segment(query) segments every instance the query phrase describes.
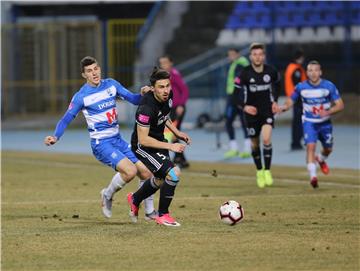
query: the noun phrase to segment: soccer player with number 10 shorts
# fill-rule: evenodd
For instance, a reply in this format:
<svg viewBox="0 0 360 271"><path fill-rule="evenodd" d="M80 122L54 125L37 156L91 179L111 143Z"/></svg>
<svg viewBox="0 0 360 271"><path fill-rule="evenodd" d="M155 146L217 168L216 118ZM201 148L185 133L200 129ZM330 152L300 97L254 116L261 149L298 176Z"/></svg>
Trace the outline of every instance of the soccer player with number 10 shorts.
<svg viewBox="0 0 360 271"><path fill-rule="evenodd" d="M321 78L322 73L319 61L310 61L307 66L307 72L308 80L297 84L294 92L291 97L287 99L284 105L279 107L279 112L286 111L299 99L302 98L303 108L303 121L304 139L306 146L307 153L306 157L307 163L307 167L310 177L310 183L313 188L318 188L318 180L316 172L316 166L315 161L319 164L321 171L325 174L329 174L329 167L325 161L332 151L333 147L332 125L330 116L343 110L344 104L335 85L331 82ZM315 155L317 139L321 142L323 148L319 154Z"/></svg>

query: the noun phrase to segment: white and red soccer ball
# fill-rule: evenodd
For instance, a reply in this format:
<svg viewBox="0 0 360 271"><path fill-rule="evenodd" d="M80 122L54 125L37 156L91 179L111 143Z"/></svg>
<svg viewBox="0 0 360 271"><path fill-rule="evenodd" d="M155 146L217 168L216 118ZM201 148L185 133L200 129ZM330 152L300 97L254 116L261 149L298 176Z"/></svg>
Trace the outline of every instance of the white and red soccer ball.
<svg viewBox="0 0 360 271"><path fill-rule="evenodd" d="M232 226L240 222L244 217L244 211L242 207L238 202L233 200L229 200L221 205L219 211L220 218L223 223L227 224Z"/></svg>

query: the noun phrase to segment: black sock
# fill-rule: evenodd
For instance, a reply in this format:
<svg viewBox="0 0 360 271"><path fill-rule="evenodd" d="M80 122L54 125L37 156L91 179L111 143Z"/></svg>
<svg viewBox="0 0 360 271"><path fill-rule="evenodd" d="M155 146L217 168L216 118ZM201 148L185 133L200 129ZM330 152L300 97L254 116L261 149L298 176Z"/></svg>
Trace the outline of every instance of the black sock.
<svg viewBox="0 0 360 271"><path fill-rule="evenodd" d="M261 170L262 169L262 165L260 149L259 147L257 148L252 150L252 156L257 169L257 170Z"/></svg>
<svg viewBox="0 0 360 271"><path fill-rule="evenodd" d="M177 182L174 182L170 180L165 180L162 186L161 187L160 191L159 210L159 216L161 216L164 214L169 213L169 211L168 209L170 205L174 195Z"/></svg>
<svg viewBox="0 0 360 271"><path fill-rule="evenodd" d="M272 157L272 144L266 145L264 143L263 148L263 154L264 158L265 170L270 170Z"/></svg>
<svg viewBox="0 0 360 271"><path fill-rule="evenodd" d="M134 205L139 206L142 201L150 196L156 192L159 188L155 183L154 180L154 178L149 178L151 179L146 180L142 186L133 194L133 201Z"/></svg>

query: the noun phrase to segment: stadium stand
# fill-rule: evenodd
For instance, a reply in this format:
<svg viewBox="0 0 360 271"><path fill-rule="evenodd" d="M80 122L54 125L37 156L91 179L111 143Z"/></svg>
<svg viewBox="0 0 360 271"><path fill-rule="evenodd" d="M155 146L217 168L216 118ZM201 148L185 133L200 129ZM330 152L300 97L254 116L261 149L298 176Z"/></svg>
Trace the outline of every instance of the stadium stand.
<svg viewBox="0 0 360 271"><path fill-rule="evenodd" d="M245 45L255 40L266 43L276 42L277 43L287 43L330 42L342 41L345 37L346 28L350 26L350 30L352 40L359 40L360 18L360 1L351 1L347 2L341 1L258 1L254 2L238 1L234 6L233 10L228 19L223 30L220 31L216 44L222 46L240 45ZM271 31L274 31L274 40L271 39Z"/></svg>

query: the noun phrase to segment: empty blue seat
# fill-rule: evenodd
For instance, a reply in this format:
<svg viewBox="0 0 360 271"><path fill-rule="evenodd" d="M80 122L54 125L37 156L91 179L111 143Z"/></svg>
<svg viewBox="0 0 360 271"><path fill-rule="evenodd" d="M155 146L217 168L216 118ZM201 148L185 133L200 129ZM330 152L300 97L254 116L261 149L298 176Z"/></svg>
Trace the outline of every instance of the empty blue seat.
<svg viewBox="0 0 360 271"><path fill-rule="evenodd" d="M330 9L342 9L344 7L344 3L341 1L330 1L328 5L329 5Z"/></svg>
<svg viewBox="0 0 360 271"><path fill-rule="evenodd" d="M307 14L307 18L305 19L304 24L307 26L319 26L324 24L323 20L321 18L320 13L319 13L315 11Z"/></svg>
<svg viewBox="0 0 360 271"><path fill-rule="evenodd" d="M352 12L351 20L351 24L356 25L360 25L360 11L356 11L356 10Z"/></svg>
<svg viewBox="0 0 360 271"><path fill-rule="evenodd" d="M351 9L354 10L354 9L359 10L360 8L360 2L358 1L351 1L350 4Z"/></svg>
<svg viewBox="0 0 360 271"><path fill-rule="evenodd" d="M330 11L332 12L328 12L325 14L324 23L325 25L329 26L333 26L338 25L343 23L343 21L339 19L341 18L337 16L336 12Z"/></svg>
<svg viewBox="0 0 360 271"><path fill-rule="evenodd" d="M283 13L281 14L277 14L279 15L275 17L275 21L274 23L276 27L284 28L286 27L290 27L291 25L288 14L287 13Z"/></svg>
<svg viewBox="0 0 360 271"><path fill-rule="evenodd" d="M272 27L272 19L270 15L271 14L264 14L260 16L257 21L257 27L261 28L265 28L267 29L271 27Z"/></svg>
<svg viewBox="0 0 360 271"><path fill-rule="evenodd" d="M238 1L235 6L234 9L234 11L244 11L253 10L252 6L250 6L250 2L244 1Z"/></svg>
<svg viewBox="0 0 360 271"><path fill-rule="evenodd" d="M307 10L311 9L309 10L313 9L313 5L312 2L308 1L301 1L303 2L298 2L298 5L299 11L303 10Z"/></svg>

